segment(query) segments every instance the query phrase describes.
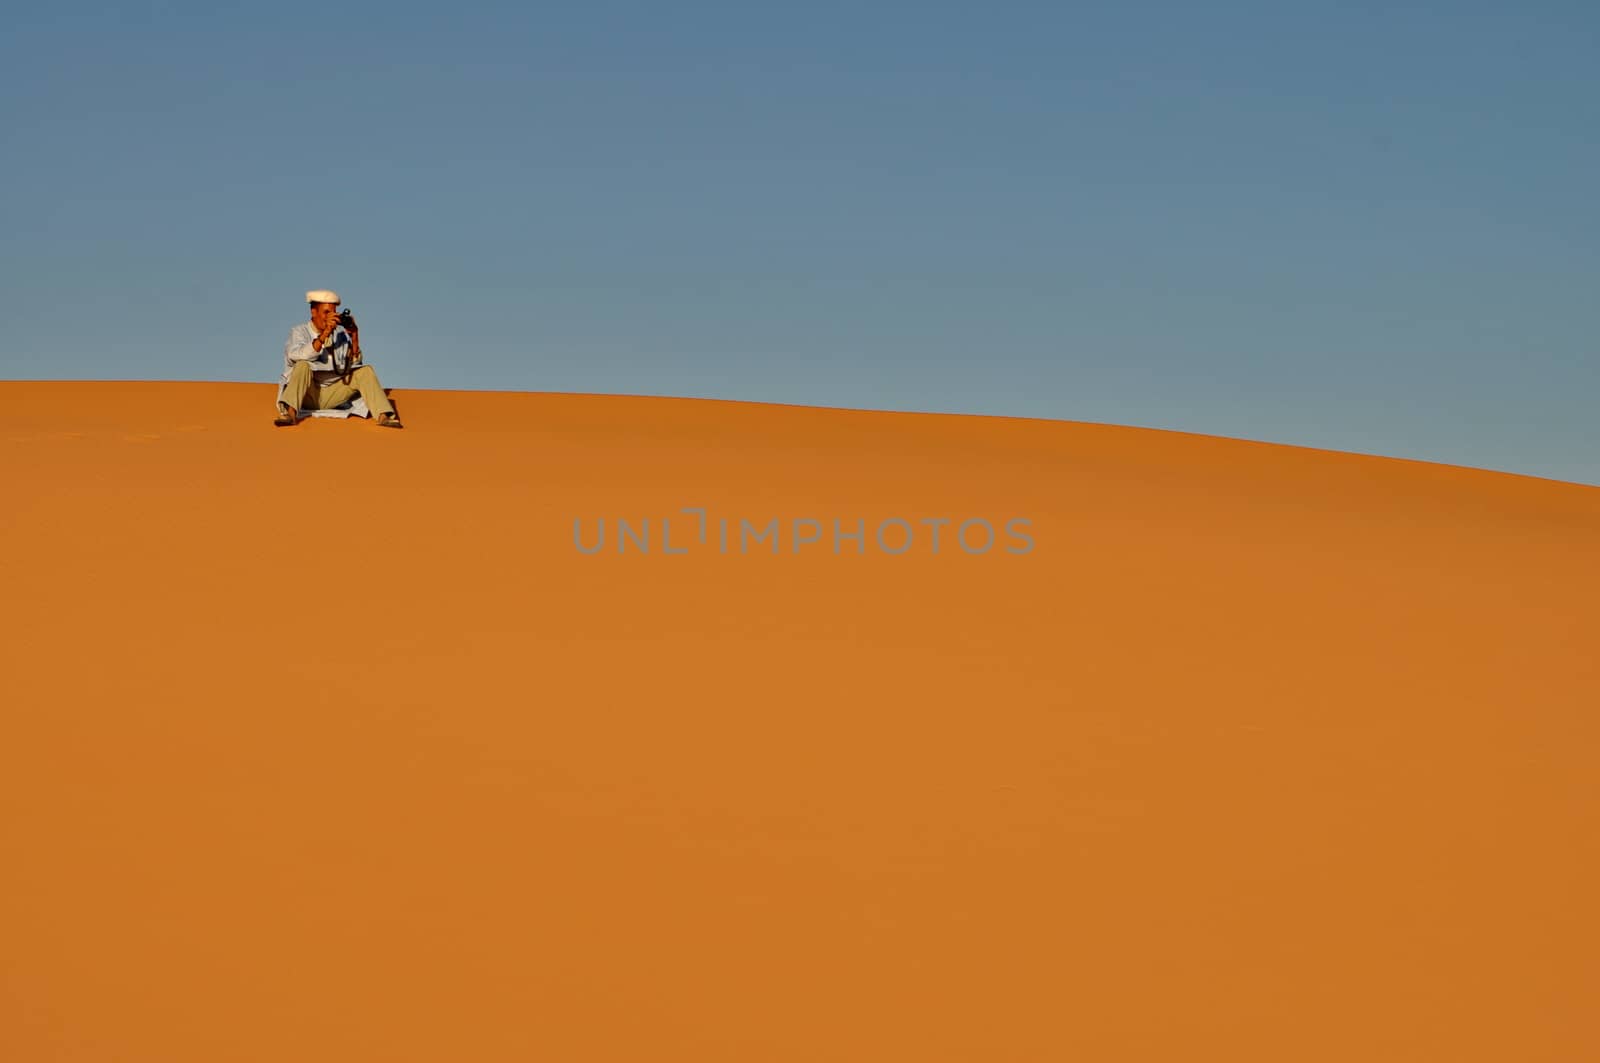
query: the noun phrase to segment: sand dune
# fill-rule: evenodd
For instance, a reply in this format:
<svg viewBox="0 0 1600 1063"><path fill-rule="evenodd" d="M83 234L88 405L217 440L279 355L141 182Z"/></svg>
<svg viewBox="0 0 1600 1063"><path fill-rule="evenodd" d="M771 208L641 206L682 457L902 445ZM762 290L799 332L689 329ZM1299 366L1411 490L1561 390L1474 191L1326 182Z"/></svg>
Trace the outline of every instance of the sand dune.
<svg viewBox="0 0 1600 1063"><path fill-rule="evenodd" d="M1600 749L1600 488L1446 466L1104 425L629 397L400 391L406 432L335 420L273 429L270 386L201 384L0 383L5 706L0 726L0 1059L44 1061L490 1061L1581 1060L1600 1058L1596 751ZM777 537L742 550L740 532L776 521Z"/></svg>

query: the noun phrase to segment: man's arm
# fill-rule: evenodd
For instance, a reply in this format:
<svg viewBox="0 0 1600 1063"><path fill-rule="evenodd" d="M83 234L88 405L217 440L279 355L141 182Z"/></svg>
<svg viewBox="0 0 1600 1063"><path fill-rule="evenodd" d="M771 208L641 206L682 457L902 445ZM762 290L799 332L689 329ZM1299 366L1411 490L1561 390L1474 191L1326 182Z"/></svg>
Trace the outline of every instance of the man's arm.
<svg viewBox="0 0 1600 1063"><path fill-rule="evenodd" d="M296 326L290 331L285 347L285 361L290 363L315 359L320 355L315 342L317 337L306 326Z"/></svg>
<svg viewBox="0 0 1600 1063"><path fill-rule="evenodd" d="M285 346L285 358L287 363L321 359L324 354L325 337L317 335L309 326L296 326L291 331Z"/></svg>

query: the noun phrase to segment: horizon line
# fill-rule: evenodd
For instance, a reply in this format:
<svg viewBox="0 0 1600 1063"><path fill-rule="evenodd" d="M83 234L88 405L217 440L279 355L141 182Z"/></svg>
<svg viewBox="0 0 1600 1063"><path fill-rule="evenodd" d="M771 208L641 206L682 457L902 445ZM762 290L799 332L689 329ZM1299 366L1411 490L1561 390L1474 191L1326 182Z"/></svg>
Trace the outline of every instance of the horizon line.
<svg viewBox="0 0 1600 1063"><path fill-rule="evenodd" d="M998 414L963 411L893 409L695 395L648 393L561 391L496 388L388 387L389 392L437 392L457 394L513 395L637 399L736 404L838 412L882 414L915 417L954 417L992 420L1084 425L1140 432L1158 432L1261 446L1280 447L1378 460L1427 465L1529 479L1599 490L1600 485L1496 468L1374 452L1354 451L1284 441L1145 425L1016 414ZM0 378L0 384L144 384L213 385L275 387L277 382L258 380L226 380L123 378Z"/></svg>

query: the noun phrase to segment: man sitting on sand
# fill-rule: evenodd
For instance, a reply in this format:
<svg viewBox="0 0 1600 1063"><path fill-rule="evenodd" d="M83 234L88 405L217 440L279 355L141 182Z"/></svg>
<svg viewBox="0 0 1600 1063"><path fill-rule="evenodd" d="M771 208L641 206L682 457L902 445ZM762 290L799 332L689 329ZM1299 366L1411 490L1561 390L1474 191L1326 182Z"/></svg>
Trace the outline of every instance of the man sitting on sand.
<svg viewBox="0 0 1600 1063"><path fill-rule="evenodd" d="M402 428L402 424L372 368L363 364L358 331L352 316L338 314L339 295L331 290L315 290L305 293L310 309L310 321L291 328L284 352L285 365L278 395L278 415L273 424L280 426L294 426L299 409L320 410L337 408L359 394L381 427Z"/></svg>

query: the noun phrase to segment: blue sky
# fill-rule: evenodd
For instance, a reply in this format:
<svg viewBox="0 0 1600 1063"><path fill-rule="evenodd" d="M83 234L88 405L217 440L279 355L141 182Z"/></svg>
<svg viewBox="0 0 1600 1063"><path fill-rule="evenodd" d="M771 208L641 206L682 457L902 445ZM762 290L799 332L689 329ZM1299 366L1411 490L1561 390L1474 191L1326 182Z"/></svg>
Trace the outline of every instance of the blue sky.
<svg viewBox="0 0 1600 1063"><path fill-rule="evenodd" d="M1600 4L1572 2L970 4L922 3L600 3L576 5L28 5L10 14L0 45L3 168L0 378L275 380L306 288L337 287L363 322L363 341L388 386L706 396L822 405L1020 415L1158 427L1485 467L1600 485L1600 378L1592 306L1600 272Z"/></svg>

